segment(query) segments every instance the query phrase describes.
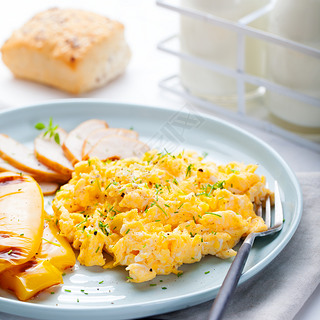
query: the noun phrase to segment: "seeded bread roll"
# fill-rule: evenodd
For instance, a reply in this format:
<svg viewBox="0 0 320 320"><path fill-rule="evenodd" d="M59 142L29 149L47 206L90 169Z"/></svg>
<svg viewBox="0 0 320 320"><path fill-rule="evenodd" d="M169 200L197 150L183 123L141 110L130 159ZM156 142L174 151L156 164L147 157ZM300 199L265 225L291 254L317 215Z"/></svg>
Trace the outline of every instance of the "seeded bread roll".
<svg viewBox="0 0 320 320"><path fill-rule="evenodd" d="M39 13L18 30L6 41L1 50L4 62L16 77L36 81L76 94L91 90L104 85L119 75L123 73L130 59L130 50L124 38L124 26L120 23L94 13L79 10L55 8Z"/></svg>

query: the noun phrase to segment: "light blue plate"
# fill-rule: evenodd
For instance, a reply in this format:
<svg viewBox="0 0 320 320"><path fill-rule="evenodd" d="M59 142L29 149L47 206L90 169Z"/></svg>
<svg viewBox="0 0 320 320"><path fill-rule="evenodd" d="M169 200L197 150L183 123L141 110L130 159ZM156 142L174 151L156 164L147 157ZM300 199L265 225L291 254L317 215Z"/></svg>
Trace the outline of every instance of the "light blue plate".
<svg viewBox="0 0 320 320"><path fill-rule="evenodd" d="M221 163L236 161L259 164L258 173L266 176L272 188L274 179L278 181L281 189L285 218L284 227L280 234L271 238L257 239L247 262L241 282L248 280L264 268L282 251L293 235L299 223L302 212L302 196L298 182L292 171L284 161L272 148L248 133L219 119L192 114L186 109L178 112L146 106L111 103L94 100L73 99L46 103L40 105L30 106L0 113L0 131L31 147L33 140L39 132L33 126L39 122L48 123L49 118L66 130L70 130L84 120L95 118L105 119L111 127L133 128L140 133L141 139L151 146L171 151L189 149L208 153L208 159ZM208 256L198 263L182 266L183 276L159 276L151 282L136 284L126 282L127 272L121 267L109 271L98 267L87 268L77 265L74 271L64 276L64 284L56 288L47 290L29 302L21 302L8 292L0 291L0 310L8 313L42 319L127 319L148 316L181 309L207 301L215 297L231 263L231 259L223 260ZM50 198L45 202L48 210ZM49 294L52 290L56 294Z"/></svg>

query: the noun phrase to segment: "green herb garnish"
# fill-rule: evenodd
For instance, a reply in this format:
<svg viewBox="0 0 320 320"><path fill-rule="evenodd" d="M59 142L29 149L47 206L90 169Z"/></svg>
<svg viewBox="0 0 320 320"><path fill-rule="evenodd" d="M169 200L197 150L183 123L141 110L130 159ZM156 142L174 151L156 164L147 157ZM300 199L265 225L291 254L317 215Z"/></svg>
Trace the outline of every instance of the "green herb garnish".
<svg viewBox="0 0 320 320"><path fill-rule="evenodd" d="M165 209L161 208L161 206L157 204L155 204L157 208L158 207L167 217L167 213L163 210Z"/></svg>
<svg viewBox="0 0 320 320"><path fill-rule="evenodd" d="M208 156L208 153L204 151L203 153L202 151L202 157L205 158Z"/></svg>
<svg viewBox="0 0 320 320"><path fill-rule="evenodd" d="M191 174L191 170L193 165L191 163L187 168L186 173L186 177L190 176L189 177L192 175Z"/></svg>
<svg viewBox="0 0 320 320"><path fill-rule="evenodd" d="M205 212L205 214L209 214L214 215L219 217L223 217L222 216L216 213L210 212Z"/></svg>
<svg viewBox="0 0 320 320"><path fill-rule="evenodd" d="M55 142L58 144L60 144L60 137L58 132L57 131L57 130L59 126L57 125L54 126L53 123L52 117L50 117L48 126L40 122L35 125L35 128L38 130L46 130L44 133L44 138L47 134L51 138L53 137Z"/></svg>
<svg viewBox="0 0 320 320"><path fill-rule="evenodd" d="M53 245L60 247L61 245L57 243L53 242L42 237L41 239Z"/></svg>

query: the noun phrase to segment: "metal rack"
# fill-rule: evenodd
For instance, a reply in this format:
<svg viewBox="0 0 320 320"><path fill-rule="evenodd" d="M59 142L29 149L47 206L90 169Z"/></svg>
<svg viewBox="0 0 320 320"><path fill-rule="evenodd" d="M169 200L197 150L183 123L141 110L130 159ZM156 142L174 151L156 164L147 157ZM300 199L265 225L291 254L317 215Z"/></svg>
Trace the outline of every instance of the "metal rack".
<svg viewBox="0 0 320 320"><path fill-rule="evenodd" d="M237 110L233 111L222 106L192 95L181 85L179 75L172 75L160 81L159 86L164 89L178 95L203 107L214 111L219 114L227 116L230 118L241 121L280 135L290 140L308 147L313 150L320 152L320 144L299 135L291 132L271 122L248 115L246 103L245 90L245 84L249 83L261 88L261 90L269 90L312 105L320 108L320 99L301 93L263 78L246 73L244 69L245 65L245 37L247 36L289 48L293 50L318 59L320 64L320 50L278 36L259 29L247 25L270 12L274 6L275 0L271 0L267 5L255 11L235 22L231 21L205 13L180 6L179 1L175 0L156 0L158 6L174 11L180 14L204 21L235 32L237 35L237 64L236 69L229 68L222 65L205 60L180 51L178 35L169 36L158 44L158 49L167 53L186 60L216 72L236 79L237 83Z"/></svg>

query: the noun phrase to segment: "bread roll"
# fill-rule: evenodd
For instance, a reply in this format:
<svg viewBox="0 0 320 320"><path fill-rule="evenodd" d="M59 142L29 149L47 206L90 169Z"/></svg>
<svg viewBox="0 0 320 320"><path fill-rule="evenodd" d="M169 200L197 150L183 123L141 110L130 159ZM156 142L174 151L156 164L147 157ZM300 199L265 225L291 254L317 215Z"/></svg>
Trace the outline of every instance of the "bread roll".
<svg viewBox="0 0 320 320"><path fill-rule="evenodd" d="M94 13L80 10L53 8L38 14L13 34L4 44L1 50L4 62L16 77L36 81L76 94L91 90L104 85L119 75L123 73L130 59L130 50L124 38L124 26L120 23Z"/></svg>

